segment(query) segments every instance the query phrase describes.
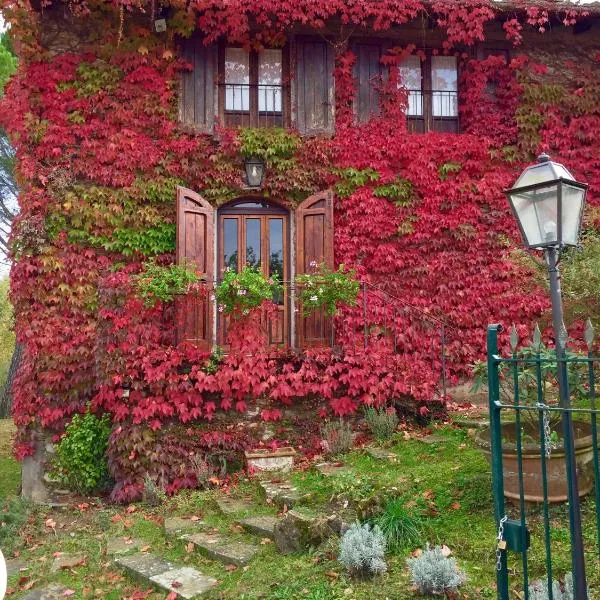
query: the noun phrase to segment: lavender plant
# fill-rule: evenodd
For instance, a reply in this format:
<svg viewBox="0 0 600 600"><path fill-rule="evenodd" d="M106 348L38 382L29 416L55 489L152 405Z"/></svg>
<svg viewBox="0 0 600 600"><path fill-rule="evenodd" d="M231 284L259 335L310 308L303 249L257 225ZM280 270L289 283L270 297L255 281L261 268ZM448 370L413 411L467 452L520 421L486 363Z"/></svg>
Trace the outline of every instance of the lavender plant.
<svg viewBox="0 0 600 600"><path fill-rule="evenodd" d="M340 551L338 559L347 570L354 576L362 577L375 575L387 571L387 565L384 558L386 545L385 539L379 527L375 525L372 529L369 524L361 524L357 521L344 534L340 543Z"/></svg>
<svg viewBox="0 0 600 600"><path fill-rule="evenodd" d="M445 556L440 547L436 547L431 550L428 545L419 557L407 559L407 563L410 571L413 584L417 587L420 594L425 595L443 595L456 592L465 580L465 576L460 570L457 565L455 559Z"/></svg>

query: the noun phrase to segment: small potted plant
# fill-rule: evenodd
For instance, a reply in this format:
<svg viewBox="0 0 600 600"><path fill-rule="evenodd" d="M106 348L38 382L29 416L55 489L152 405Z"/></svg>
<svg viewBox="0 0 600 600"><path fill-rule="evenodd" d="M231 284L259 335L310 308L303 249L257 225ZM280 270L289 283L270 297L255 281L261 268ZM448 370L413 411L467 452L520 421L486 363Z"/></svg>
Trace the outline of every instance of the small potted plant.
<svg viewBox="0 0 600 600"><path fill-rule="evenodd" d="M545 410L538 403L540 390L543 406L558 406L558 389L555 351L541 344L541 336L536 326L533 344L519 350L516 356L520 361L516 370L516 376L519 405L539 406L539 410L520 410L522 469L525 501L538 503L544 501L542 474L542 447L540 429L544 430L544 439L546 450L546 461L548 501L552 503L564 502L568 499L565 454L563 440L561 412ZM581 418L574 418L575 451L579 477L579 496L587 495L593 487L593 442L590 422ZM517 423L514 419L502 423L502 455L504 479L504 493L507 498L519 500L519 464L517 448L518 434ZM569 387L573 403L586 402L586 373L587 365L583 362L571 362L569 368ZM506 404L515 404L515 377L514 364L504 362L500 368L501 401ZM474 365L475 383L473 388L476 392L483 384L487 384L487 369L484 361ZM487 428L480 431L476 438L476 443L491 461L491 445ZM566 351L567 360L577 358L577 353Z"/></svg>
<svg viewBox="0 0 600 600"><path fill-rule="evenodd" d="M356 278L356 273L352 270L347 270L343 264L339 265L338 270L333 271L323 263L319 264L315 260L310 263L315 272L297 275L295 280L298 291L298 296L304 317L318 310L323 309L326 315L331 317L336 315L340 303L352 306L356 304L356 299L359 293L360 285Z"/></svg>
<svg viewBox="0 0 600 600"><path fill-rule="evenodd" d="M242 318L250 314L250 312L259 307L266 301L271 301L277 294L281 293L282 287L276 274L273 274L270 278L266 278L256 267L246 266L239 272L229 269L225 271L222 282L216 287L215 294L219 312L230 315L235 319Z"/></svg>

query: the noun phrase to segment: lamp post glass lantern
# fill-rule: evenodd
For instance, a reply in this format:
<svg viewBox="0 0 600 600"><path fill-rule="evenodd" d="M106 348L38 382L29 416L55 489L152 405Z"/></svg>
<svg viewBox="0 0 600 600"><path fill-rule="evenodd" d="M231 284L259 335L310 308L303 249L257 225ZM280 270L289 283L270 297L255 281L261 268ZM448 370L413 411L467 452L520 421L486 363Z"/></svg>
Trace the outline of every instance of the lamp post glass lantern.
<svg viewBox="0 0 600 600"><path fill-rule="evenodd" d="M506 193L521 230L526 246L530 248L537 248L577 246L587 188L587 185L577 182L572 175L563 165L551 161L548 155L542 153L537 163L526 168L512 187Z"/></svg>
<svg viewBox="0 0 600 600"><path fill-rule="evenodd" d="M567 336L564 324L559 268L560 253L566 247L578 245L584 206L588 185L577 182L563 165L553 162L547 154L541 154L537 163L526 168L511 188L505 191L519 225L525 244L529 249L543 249L548 267L557 367L557 373L568 484L568 499L572 568L575 596L577 600L588 599L579 495L573 425L565 350Z"/></svg>
<svg viewBox="0 0 600 600"><path fill-rule="evenodd" d="M245 161L245 168L247 185L252 188L260 188L263 182L265 170L265 165L262 160L255 158L250 158Z"/></svg>

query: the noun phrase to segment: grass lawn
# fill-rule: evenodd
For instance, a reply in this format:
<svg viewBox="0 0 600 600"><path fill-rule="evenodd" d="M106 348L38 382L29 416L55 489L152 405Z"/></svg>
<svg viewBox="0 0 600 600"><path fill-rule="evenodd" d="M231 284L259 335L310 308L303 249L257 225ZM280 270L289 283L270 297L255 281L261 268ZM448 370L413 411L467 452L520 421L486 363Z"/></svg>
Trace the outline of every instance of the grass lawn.
<svg viewBox="0 0 600 600"><path fill-rule="evenodd" d="M11 420L7 419L0 419L0 500L13 496L17 493L20 483L20 465L12 456L11 452L12 448L12 440L15 429Z"/></svg>
<svg viewBox="0 0 600 600"><path fill-rule="evenodd" d="M258 555L244 568L229 569L186 549L184 542L165 539L162 528L163 517L197 515L213 527L242 539L251 540L216 509L215 498L221 491L185 492L152 509L140 504L127 508L110 505L101 500L76 500L66 509L52 511L26 508L17 530L13 527L10 541L0 527L0 546L6 545L30 566L29 578L19 584L17 576L8 581L15 593L9 598L20 598L33 580L35 587L56 580L75 591L74 598L151 599L165 598L165 594L139 587L113 566L105 551L107 537L130 536L144 540L150 551L198 569L221 582L207 598L223 600L236 599L305 600L392 600L415 598L405 565L407 556L425 542L448 545L468 577L459 597L467 599L495 599L495 539L488 465L465 431L444 427L435 433L446 440L440 444L429 445L398 433L389 449L397 455L396 461L376 460L357 448L343 459L348 474L325 477L312 469L292 474L293 483L310 494L308 506L317 507L336 498L367 509L394 496L401 498L407 510L421 520L421 543L400 545L388 557L389 572L370 581L356 581L348 577L337 560L338 540L332 539L310 552L285 556L279 555L273 543L264 543ZM564 506L553 510L553 534L556 576L562 576L568 569L568 529ZM533 514L530 573L535 579L544 573L541 520ZM83 552L86 557L86 565L52 574L50 568L55 552ZM230 490L232 495L251 496L256 500L254 513L274 511L262 499L256 481L244 480ZM0 464L8 466L8 483L3 476L3 490L14 493L18 486L18 470L10 459L3 455ZM597 557L590 556L588 569L593 598L600 598L600 574ZM584 501L587 546L593 551L594 528L592 499ZM521 569L518 557L512 556L510 566L515 574ZM516 575L513 580L516 599L521 588ZM0 430L5 438L10 428L4 423ZM3 441L0 446L6 453L8 445Z"/></svg>

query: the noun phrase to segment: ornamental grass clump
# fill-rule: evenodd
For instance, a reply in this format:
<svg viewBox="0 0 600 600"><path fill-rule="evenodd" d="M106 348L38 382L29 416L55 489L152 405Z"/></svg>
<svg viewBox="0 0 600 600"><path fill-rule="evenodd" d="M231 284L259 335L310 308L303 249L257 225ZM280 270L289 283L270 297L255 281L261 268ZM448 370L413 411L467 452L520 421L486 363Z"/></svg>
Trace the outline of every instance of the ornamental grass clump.
<svg viewBox="0 0 600 600"><path fill-rule="evenodd" d="M365 410L365 419L371 433L378 442L384 442L390 439L395 431L399 421L396 411L393 406L378 408L368 406Z"/></svg>
<svg viewBox="0 0 600 600"><path fill-rule="evenodd" d="M358 577L368 577L383 573L388 569L384 558L386 546L385 538L378 526L372 526L355 522L344 534L340 542L340 551L338 559L351 575Z"/></svg>
<svg viewBox="0 0 600 600"><path fill-rule="evenodd" d="M338 422L326 422L322 429L322 438L321 445L325 454L334 456L347 453L353 446L353 435L352 430L349 424L340 419Z"/></svg>
<svg viewBox="0 0 600 600"><path fill-rule="evenodd" d="M386 539L387 546L391 551L396 551L400 548L408 546L414 547L421 542L422 537L423 521L420 515L406 508L403 498L394 498L386 504L382 513L374 517L371 521L374 525L378 526Z"/></svg>
<svg viewBox="0 0 600 600"><path fill-rule="evenodd" d="M465 577L458 567L454 558L450 558L443 553L442 548L438 547L431 549L428 547L417 557L408 559L407 562L411 575L412 582L417 588L420 594L425 595L444 595L448 593L455 593L465 580Z"/></svg>

